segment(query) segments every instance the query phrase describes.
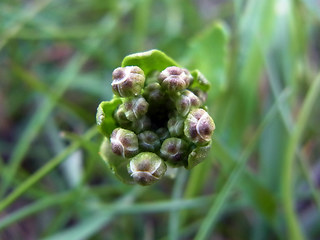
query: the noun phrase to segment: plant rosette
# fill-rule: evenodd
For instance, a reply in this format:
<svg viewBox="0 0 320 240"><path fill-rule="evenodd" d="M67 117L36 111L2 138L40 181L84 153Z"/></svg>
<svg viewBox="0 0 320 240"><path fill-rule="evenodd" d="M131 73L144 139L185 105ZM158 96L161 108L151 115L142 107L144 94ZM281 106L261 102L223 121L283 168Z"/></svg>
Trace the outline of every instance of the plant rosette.
<svg viewBox="0 0 320 240"><path fill-rule="evenodd" d="M114 69L112 76L113 81L111 85L114 95L111 101L102 101L98 107L96 117L98 128L105 137L100 149L100 153L103 159L115 175L122 181L130 184L137 183L141 185L150 185L160 180L169 168L176 168L183 167L189 170L203 161L208 155L211 145L211 140L215 127L215 123L207 111L205 104L207 93L210 87L209 81L197 70L190 71L180 66L173 60L157 49L129 55L124 58L121 67Z"/></svg>

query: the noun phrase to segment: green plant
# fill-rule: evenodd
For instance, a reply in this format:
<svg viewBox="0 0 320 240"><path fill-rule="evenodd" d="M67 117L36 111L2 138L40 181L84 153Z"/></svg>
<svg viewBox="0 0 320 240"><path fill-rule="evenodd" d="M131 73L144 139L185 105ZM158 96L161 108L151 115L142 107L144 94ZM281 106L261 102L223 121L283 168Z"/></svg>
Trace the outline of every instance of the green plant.
<svg viewBox="0 0 320 240"><path fill-rule="evenodd" d="M43 239L47 240L112 239L158 239L163 240L250 239L254 240L309 239L320 239L319 149L320 141L319 117L320 66L319 41L320 6L316 0L233 0L229 1L155 0L36 0L30 1L0 0L0 216L0 239ZM170 116L167 127L142 131L150 122L143 116L145 109L158 104L157 99L164 97L160 82L144 85L142 98L112 98L112 74L127 53L141 52L153 48L160 49L188 69L199 69L212 85L205 95L200 91L180 90L181 95L173 99L178 116ZM98 154L101 143L106 136L99 133L94 115L98 104L104 100L112 100L105 104L106 117L114 114L114 118L105 118L101 127L110 132L120 127L127 131L133 121L139 149L149 153L129 153L135 164L122 168L129 181L140 177L141 169L147 168L155 173L145 177L158 182L148 187L124 184L115 177ZM212 140L212 147L200 146L193 156L207 155L206 160L189 170L176 163L167 150L170 144L185 146L191 140L179 138L191 105L185 101L195 95L202 101L207 98L207 111L217 124ZM176 64L170 57L168 65L155 56L152 60L163 69ZM145 62L126 58L128 66L150 67ZM157 181L169 161L178 168L167 167L166 174L173 178L164 177ZM144 159L161 157L165 154L167 161L157 160L147 165ZM202 84L197 86L205 92L208 86L200 75ZM134 104L142 105L142 111L134 112ZM152 77L148 70L143 70L145 78ZM196 99L192 108L200 103ZM130 143L136 147L136 139Z"/></svg>
<svg viewBox="0 0 320 240"><path fill-rule="evenodd" d="M121 67L115 69L112 75L113 81L111 85L114 95L112 101L102 102L98 108L96 118L99 129L105 137L100 149L100 154L110 168L118 178L126 183L135 182L142 185L149 185L159 180L166 172L167 167L178 167L183 166L189 170L204 160L208 155L211 144L211 137L215 128L215 124L205 109L206 95L210 85L203 75L197 70L191 71L180 67L174 61L158 50L149 51L130 55L124 58Z"/></svg>

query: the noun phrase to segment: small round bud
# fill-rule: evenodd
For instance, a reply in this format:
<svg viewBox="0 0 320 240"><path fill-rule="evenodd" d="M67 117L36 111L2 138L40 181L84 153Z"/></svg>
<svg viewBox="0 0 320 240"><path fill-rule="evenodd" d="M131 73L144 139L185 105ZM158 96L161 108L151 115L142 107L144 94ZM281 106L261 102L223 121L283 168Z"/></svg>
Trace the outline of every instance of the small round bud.
<svg viewBox="0 0 320 240"><path fill-rule="evenodd" d="M121 127L125 127L125 128L130 125L131 122L128 120L125 113L126 111L124 107L124 104L121 104L114 113L114 117L117 122Z"/></svg>
<svg viewBox="0 0 320 240"><path fill-rule="evenodd" d="M124 104L125 114L126 118L131 121L134 121L140 118L146 114L147 113L149 104L148 103L142 96L137 96L139 97L132 98L128 100L126 100Z"/></svg>
<svg viewBox="0 0 320 240"><path fill-rule="evenodd" d="M206 102L208 95L207 93L199 89L195 89L197 90L193 90L193 93L198 97L201 102L201 104L204 104Z"/></svg>
<svg viewBox="0 0 320 240"><path fill-rule="evenodd" d="M174 166L181 166L185 164L186 157L187 153L187 143L183 140L179 138L167 138L162 144L160 151L161 156L169 163Z"/></svg>
<svg viewBox="0 0 320 240"><path fill-rule="evenodd" d="M210 141L207 145L201 146L197 146L190 152L188 156L188 160L187 169L191 169L195 166L202 162L204 159L208 157L211 146L211 142Z"/></svg>
<svg viewBox="0 0 320 240"><path fill-rule="evenodd" d="M113 130L113 131L110 138L112 152L125 158L126 158L135 156L138 152L139 151L138 146L138 139L135 133L129 130L128 130L121 128L117 128Z"/></svg>
<svg viewBox="0 0 320 240"><path fill-rule="evenodd" d="M161 142L162 142L166 139L170 137L170 133L169 133L168 129L163 127L164 128L159 128L156 130L156 134L157 134Z"/></svg>
<svg viewBox="0 0 320 240"><path fill-rule="evenodd" d="M159 105L166 101L166 95L162 88L161 88L160 84L156 82L152 82L145 87L144 91L144 95L147 100L150 104Z"/></svg>
<svg viewBox="0 0 320 240"><path fill-rule="evenodd" d="M112 89L114 94L121 97L128 97L135 96L141 93L141 89L143 88L145 80L145 76L143 70L140 68L136 66L128 66L126 67L122 67L116 68L113 72L112 76L113 80L112 85Z"/></svg>
<svg viewBox="0 0 320 240"><path fill-rule="evenodd" d="M192 107L199 107L201 104L201 102L199 98L192 92L188 90L185 90L181 92L181 93L177 98L175 101L175 105L178 113L182 115L182 116L186 116L188 114Z"/></svg>
<svg viewBox="0 0 320 240"><path fill-rule="evenodd" d="M142 185L150 185L157 181L163 176L166 171L167 167L163 160L157 155L155 153L147 152L143 152L132 158L132 159L128 165L128 170L129 174L133 177L134 181Z"/></svg>
<svg viewBox="0 0 320 240"><path fill-rule="evenodd" d="M131 129L136 133L140 133L144 131L149 130L151 127L151 120L146 116L145 116L141 117L142 118L135 120L137 121L132 122Z"/></svg>
<svg viewBox="0 0 320 240"><path fill-rule="evenodd" d="M138 135L139 145L140 149L143 151L155 152L156 151L160 148L160 141L158 135L151 131L144 131Z"/></svg>
<svg viewBox="0 0 320 240"><path fill-rule="evenodd" d="M184 122L184 118L183 118L179 116L176 116L169 119L167 125L170 135L174 137L177 136L182 136L183 134Z"/></svg>
<svg viewBox="0 0 320 240"><path fill-rule="evenodd" d="M206 92L210 89L210 85L211 85L209 81L205 78L203 74L197 70L196 70L193 72L195 76L196 77L192 83L189 88L193 91L196 89L199 89L205 92Z"/></svg>
<svg viewBox="0 0 320 240"><path fill-rule="evenodd" d="M202 73L198 72L198 78L197 76L198 84L201 86L199 86L202 90L207 91L208 91L210 87L210 83L205 77Z"/></svg>
<svg viewBox="0 0 320 240"><path fill-rule="evenodd" d="M187 138L194 143L203 145L204 144L208 143L211 139L211 137L215 128L215 126L214 122L208 113L204 110L199 108L200 109L197 109L191 110L184 122L184 133Z"/></svg>
<svg viewBox="0 0 320 240"><path fill-rule="evenodd" d="M171 92L179 91L184 89L188 87L192 78L191 77L190 73L185 69L180 68L175 66L171 66L173 67L168 67L160 73L159 78L158 77L159 82L163 88Z"/></svg>

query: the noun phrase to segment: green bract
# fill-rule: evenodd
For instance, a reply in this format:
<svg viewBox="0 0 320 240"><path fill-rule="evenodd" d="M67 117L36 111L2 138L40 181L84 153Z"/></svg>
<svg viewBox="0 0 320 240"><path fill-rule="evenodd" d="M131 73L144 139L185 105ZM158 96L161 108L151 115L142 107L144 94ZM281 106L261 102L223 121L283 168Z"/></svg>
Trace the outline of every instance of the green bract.
<svg viewBox="0 0 320 240"><path fill-rule="evenodd" d="M204 160L208 155L211 145L211 138L216 125L206 110L205 102L210 85L209 81L197 70L190 71L181 67L165 54L157 50L152 50L145 52L129 55L123 61L121 67L115 69L112 76L112 89L115 95L111 101L102 102L98 107L96 119L99 127L105 138L100 150L101 155L115 175L125 183L137 183L143 185L149 185L160 180L167 170L167 164L173 167L183 167L190 169Z"/></svg>

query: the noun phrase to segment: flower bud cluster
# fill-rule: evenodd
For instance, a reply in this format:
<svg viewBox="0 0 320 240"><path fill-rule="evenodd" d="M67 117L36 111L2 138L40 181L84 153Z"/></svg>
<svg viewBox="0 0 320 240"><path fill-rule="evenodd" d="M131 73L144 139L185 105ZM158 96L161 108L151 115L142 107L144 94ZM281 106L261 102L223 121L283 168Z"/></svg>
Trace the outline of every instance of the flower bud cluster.
<svg viewBox="0 0 320 240"><path fill-rule="evenodd" d="M192 74L186 69L175 66L170 66L160 71L154 71L145 75L144 71L138 66L127 66L115 69L112 75L113 79L112 86L113 93L122 101L113 114L117 126L110 135L111 150L115 154L129 160L127 167L128 172L134 182L143 185L149 185L157 181L165 174L167 167L180 167L191 168L203 160L211 146L211 138L216 125L206 110L205 103L207 92L209 88L209 83L200 72ZM201 149L206 149L205 154Z"/></svg>

